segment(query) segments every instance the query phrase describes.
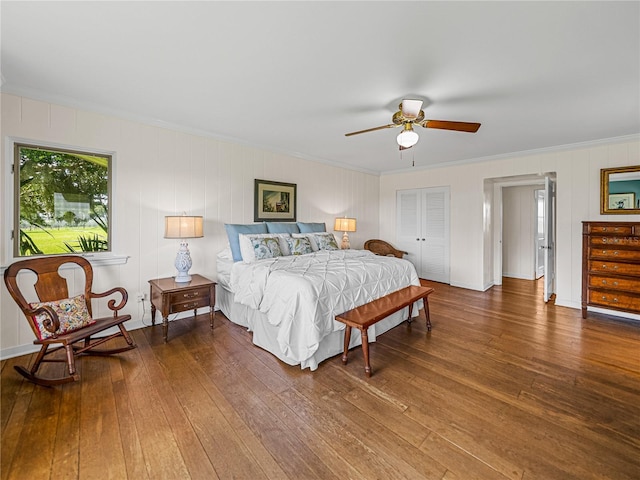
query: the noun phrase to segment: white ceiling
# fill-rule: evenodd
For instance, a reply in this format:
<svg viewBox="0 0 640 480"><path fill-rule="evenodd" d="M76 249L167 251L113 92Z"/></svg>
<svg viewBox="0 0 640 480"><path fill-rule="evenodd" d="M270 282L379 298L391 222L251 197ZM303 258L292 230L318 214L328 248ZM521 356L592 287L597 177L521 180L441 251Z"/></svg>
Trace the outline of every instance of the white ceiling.
<svg viewBox="0 0 640 480"><path fill-rule="evenodd" d="M513 153L640 134L640 2L270 2L0 2L2 91L151 122L301 157L379 173L444 164L497 157ZM347 132L388 124L402 97L423 98L426 118L483 123L476 134L417 128L421 141L413 148L399 153L395 138L400 129L387 129L345 138Z"/></svg>

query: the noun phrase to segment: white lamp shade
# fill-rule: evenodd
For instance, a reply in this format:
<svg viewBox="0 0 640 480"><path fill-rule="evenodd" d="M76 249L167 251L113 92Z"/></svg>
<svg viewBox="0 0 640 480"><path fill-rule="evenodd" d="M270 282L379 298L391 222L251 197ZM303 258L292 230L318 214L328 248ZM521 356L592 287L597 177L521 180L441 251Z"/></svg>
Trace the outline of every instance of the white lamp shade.
<svg viewBox="0 0 640 480"><path fill-rule="evenodd" d="M334 231L352 232L356 232L356 218L335 218Z"/></svg>
<svg viewBox="0 0 640 480"><path fill-rule="evenodd" d="M180 239L191 238L196 238L203 237L203 216L165 216L165 238L176 238Z"/></svg>
<svg viewBox="0 0 640 480"><path fill-rule="evenodd" d="M397 137L397 143L401 146L405 148L409 148L413 146L418 142L419 138L418 134L412 130L403 130Z"/></svg>

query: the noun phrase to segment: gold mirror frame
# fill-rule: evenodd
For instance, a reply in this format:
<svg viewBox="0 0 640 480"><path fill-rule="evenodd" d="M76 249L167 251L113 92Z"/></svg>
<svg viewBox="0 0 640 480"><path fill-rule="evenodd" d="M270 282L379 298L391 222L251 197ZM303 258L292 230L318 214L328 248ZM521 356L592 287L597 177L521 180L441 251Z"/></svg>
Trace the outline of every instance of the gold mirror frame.
<svg viewBox="0 0 640 480"><path fill-rule="evenodd" d="M601 196L601 214L640 214L640 191L614 193L610 194L610 183L613 181L612 176L618 174L624 174L637 173L637 179L640 180L640 165L631 166L615 168L601 169L601 186L600 190Z"/></svg>

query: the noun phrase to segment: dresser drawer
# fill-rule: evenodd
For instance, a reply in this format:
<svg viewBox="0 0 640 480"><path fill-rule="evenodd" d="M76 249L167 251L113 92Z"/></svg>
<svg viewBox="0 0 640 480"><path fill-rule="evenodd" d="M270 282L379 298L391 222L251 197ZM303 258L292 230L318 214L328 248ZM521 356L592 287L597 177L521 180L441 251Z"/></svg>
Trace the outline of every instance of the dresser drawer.
<svg viewBox="0 0 640 480"><path fill-rule="evenodd" d="M589 271L596 273L611 273L623 275L640 276L640 264L621 263L596 260L589 260Z"/></svg>
<svg viewBox="0 0 640 480"><path fill-rule="evenodd" d="M606 288L640 293L640 279L620 278L597 275L591 275L589 278L589 288Z"/></svg>
<svg viewBox="0 0 640 480"><path fill-rule="evenodd" d="M635 225L629 224L627 225L589 225L589 233L594 234L608 233L612 233L618 235L633 235Z"/></svg>
<svg viewBox="0 0 640 480"><path fill-rule="evenodd" d="M168 301L172 304L177 303L188 302L192 302L197 300L202 299L208 300L210 295L210 287L206 286L195 289L190 289L186 291L182 291L171 293Z"/></svg>
<svg viewBox="0 0 640 480"><path fill-rule="evenodd" d="M596 258L610 261L625 260L636 260L640 263L640 250L627 249L623 248L617 248L614 246L602 246L600 247L591 247L589 251L589 258L593 259Z"/></svg>
<svg viewBox="0 0 640 480"><path fill-rule="evenodd" d="M636 249L640 247L640 237L628 236L614 237L616 236L593 236L590 241L591 247L600 247L605 246L609 248L614 247L623 246L627 247L636 248Z"/></svg>
<svg viewBox="0 0 640 480"><path fill-rule="evenodd" d="M617 292L610 293L591 290L589 293L589 304L598 305L605 307L613 307L617 309L633 310L637 311L640 310L640 297L638 297Z"/></svg>

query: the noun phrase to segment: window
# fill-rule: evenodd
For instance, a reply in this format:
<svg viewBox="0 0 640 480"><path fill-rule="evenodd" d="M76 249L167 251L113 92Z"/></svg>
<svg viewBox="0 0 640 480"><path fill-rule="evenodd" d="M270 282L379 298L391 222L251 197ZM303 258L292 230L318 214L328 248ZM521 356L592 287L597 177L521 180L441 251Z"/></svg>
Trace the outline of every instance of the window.
<svg viewBox="0 0 640 480"><path fill-rule="evenodd" d="M109 213L111 194L112 156L100 153L77 151L15 143L15 160L13 168L15 180L15 206L13 243L14 257L20 257L42 254L46 255L91 252L111 252L111 223Z"/></svg>

